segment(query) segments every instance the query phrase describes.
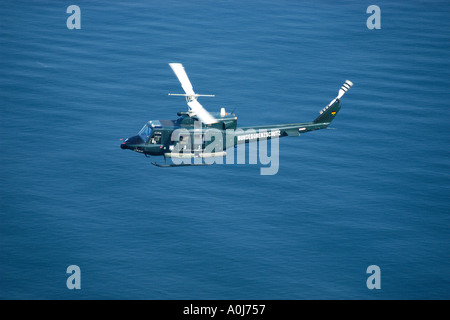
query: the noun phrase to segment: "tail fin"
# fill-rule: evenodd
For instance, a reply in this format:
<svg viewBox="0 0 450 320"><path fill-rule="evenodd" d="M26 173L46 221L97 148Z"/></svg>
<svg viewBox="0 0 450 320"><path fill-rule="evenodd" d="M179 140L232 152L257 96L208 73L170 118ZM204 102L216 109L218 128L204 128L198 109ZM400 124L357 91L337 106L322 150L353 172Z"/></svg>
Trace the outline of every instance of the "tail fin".
<svg viewBox="0 0 450 320"><path fill-rule="evenodd" d="M320 115L314 120L314 123L330 123L334 118L339 111L341 107L338 99L335 99L332 103L320 111Z"/></svg>
<svg viewBox="0 0 450 320"><path fill-rule="evenodd" d="M314 123L329 123L332 121L339 111L341 107L340 104L340 99L353 85L352 81L346 80L340 89L338 93L338 96L333 100L324 108L320 111L320 115L314 120Z"/></svg>

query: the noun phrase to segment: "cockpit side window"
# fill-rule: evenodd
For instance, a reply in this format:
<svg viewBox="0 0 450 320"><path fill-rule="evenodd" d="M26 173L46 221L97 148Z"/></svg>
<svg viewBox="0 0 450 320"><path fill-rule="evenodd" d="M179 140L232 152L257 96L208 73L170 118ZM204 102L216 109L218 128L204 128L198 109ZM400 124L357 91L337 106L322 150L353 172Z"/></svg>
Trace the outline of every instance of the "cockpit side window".
<svg viewBox="0 0 450 320"><path fill-rule="evenodd" d="M148 122L147 124L145 124L143 128L139 131L138 135L139 135L146 143L149 138L152 132L152 128L150 126Z"/></svg>

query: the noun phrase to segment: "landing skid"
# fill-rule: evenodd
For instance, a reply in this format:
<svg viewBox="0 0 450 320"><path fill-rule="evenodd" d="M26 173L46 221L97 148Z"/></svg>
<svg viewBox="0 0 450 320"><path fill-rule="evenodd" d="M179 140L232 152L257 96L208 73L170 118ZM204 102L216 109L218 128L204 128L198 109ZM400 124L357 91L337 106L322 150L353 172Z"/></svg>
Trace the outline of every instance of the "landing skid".
<svg viewBox="0 0 450 320"><path fill-rule="evenodd" d="M206 163L196 164L159 164L155 162L152 162L152 164L158 167L174 167L191 166L203 166L208 165L206 166L212 165L212 163L210 164Z"/></svg>

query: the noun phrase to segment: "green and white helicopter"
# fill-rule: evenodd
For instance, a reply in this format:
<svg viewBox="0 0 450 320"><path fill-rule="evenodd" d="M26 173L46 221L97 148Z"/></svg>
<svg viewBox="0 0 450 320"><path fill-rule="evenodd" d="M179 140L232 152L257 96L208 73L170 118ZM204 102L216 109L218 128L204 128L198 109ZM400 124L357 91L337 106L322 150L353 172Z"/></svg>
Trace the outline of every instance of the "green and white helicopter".
<svg viewBox="0 0 450 320"><path fill-rule="evenodd" d="M219 112L208 112L198 101L198 97L214 97L214 95L202 95L195 92L182 64L178 63L169 63L170 66L180 82L185 94L168 94L174 96L185 96L188 107L188 111L177 112L178 118L174 120L151 120L145 124L138 134L122 141L120 147L150 156L163 156L165 160L169 158L195 158L222 157L226 155L226 149L245 143L252 142L262 139L273 139L287 136L295 137L307 132L327 128L336 116L341 108L340 99L353 85L352 81L346 80L340 89L336 98L331 101L326 107L321 110L319 116L311 122L305 122L257 126L237 127L237 118L235 114L226 112L222 107ZM164 167L195 165L204 165L203 160L201 164L160 164L152 162L155 166ZM223 139L211 139L207 133L212 130L222 135Z"/></svg>

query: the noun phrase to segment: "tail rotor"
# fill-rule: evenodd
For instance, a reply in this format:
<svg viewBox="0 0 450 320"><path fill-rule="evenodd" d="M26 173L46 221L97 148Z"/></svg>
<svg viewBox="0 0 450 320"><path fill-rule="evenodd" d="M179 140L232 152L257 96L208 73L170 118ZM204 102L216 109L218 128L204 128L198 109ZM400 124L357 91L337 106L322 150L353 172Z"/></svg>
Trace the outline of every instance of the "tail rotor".
<svg viewBox="0 0 450 320"><path fill-rule="evenodd" d="M338 93L338 95L336 99L340 99L353 85L353 84L350 80L346 80L340 89Z"/></svg>

